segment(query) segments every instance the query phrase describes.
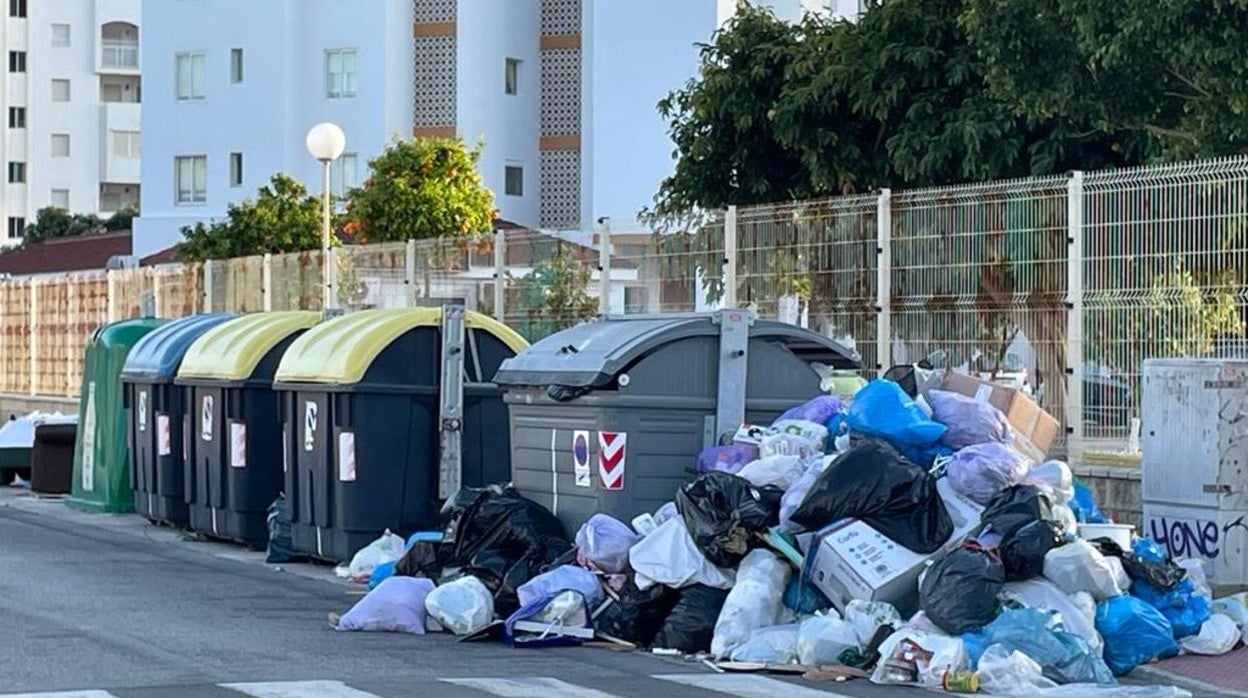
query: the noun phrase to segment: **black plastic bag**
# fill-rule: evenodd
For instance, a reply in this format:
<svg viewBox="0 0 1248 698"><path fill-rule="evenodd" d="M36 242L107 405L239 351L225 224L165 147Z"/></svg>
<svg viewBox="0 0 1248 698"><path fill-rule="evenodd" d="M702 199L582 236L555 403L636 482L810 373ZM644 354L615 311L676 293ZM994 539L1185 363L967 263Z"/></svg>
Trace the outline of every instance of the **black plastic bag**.
<svg viewBox="0 0 1248 698"><path fill-rule="evenodd" d="M1007 540L1025 526L1038 520L1052 520L1051 502L1037 487L1026 485L1014 485L1003 490L988 503L981 515L981 522L986 528Z"/></svg>
<svg viewBox="0 0 1248 698"><path fill-rule="evenodd" d="M300 558L293 550L292 527L289 511L284 495L279 495L267 510L268 542L266 563L275 564L290 562Z"/></svg>
<svg viewBox="0 0 1248 698"><path fill-rule="evenodd" d="M1007 581L1022 581L1042 575L1045 554L1050 550L1065 543L1062 527L1057 522L1046 520L1036 520L1019 528L1013 535L1002 540L999 550Z"/></svg>
<svg viewBox="0 0 1248 698"><path fill-rule="evenodd" d="M877 439L864 439L836 458L812 485L804 500L790 519L812 532L845 517L858 518L899 545L917 553L932 553L947 542L953 533L953 525L931 475L908 460L888 444Z"/></svg>
<svg viewBox="0 0 1248 698"><path fill-rule="evenodd" d="M1124 569L1129 577L1134 581L1143 581L1162 592L1172 592L1184 579L1187 572L1170 558L1159 562L1142 558L1129 551L1125 551L1110 538L1099 538L1089 542L1104 555L1120 558Z"/></svg>
<svg viewBox="0 0 1248 698"><path fill-rule="evenodd" d="M679 589L679 599L668 616L662 628L653 640L654 647L678 650L685 653L709 652L716 623L728 594L727 590L696 584Z"/></svg>
<svg viewBox="0 0 1248 698"><path fill-rule="evenodd" d="M443 576L475 575L494 594L496 611L503 617L520 608L515 590L538 574L572 547L559 520L541 505L520 495L513 487L490 486L485 488L464 488L455 494L444 509L451 511L451 519L444 536L440 558L443 562Z"/></svg>
<svg viewBox="0 0 1248 698"><path fill-rule="evenodd" d="M424 577L437 581L440 577L444 563L441 553L441 543L430 541L417 541L395 564L395 576Z"/></svg>
<svg viewBox="0 0 1248 698"><path fill-rule="evenodd" d="M920 364L896 365L891 367L884 373L883 378L899 384L904 392L911 398L915 398L933 388L939 388L944 372L932 370L931 366Z"/></svg>
<svg viewBox="0 0 1248 698"><path fill-rule="evenodd" d="M927 572L920 587L920 607L939 628L952 635L978 631L995 619L1000 610L999 594L1005 581L1004 566L994 551L988 551L973 543L968 543L934 564Z"/></svg>
<svg viewBox="0 0 1248 698"><path fill-rule="evenodd" d="M784 492L774 487L757 488L743 478L720 471L711 471L699 479L682 487L676 494L675 503L688 531L698 548L711 563L721 567L735 568L749 550L756 534L778 524L780 500Z"/></svg>
<svg viewBox="0 0 1248 698"><path fill-rule="evenodd" d="M658 583L643 591L639 590L631 573L618 593L619 599L614 601L593 621L597 631L615 638L631 642L643 647L649 646L659 632L681 596L679 591Z"/></svg>

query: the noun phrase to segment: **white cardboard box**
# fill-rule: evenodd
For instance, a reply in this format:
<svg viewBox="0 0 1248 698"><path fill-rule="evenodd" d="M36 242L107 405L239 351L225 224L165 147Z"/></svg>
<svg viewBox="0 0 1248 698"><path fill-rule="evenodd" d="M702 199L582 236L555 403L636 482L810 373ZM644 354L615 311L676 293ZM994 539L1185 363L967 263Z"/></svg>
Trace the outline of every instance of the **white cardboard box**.
<svg viewBox="0 0 1248 698"><path fill-rule="evenodd" d="M937 482L937 490L939 495L944 503L954 525L954 534L950 542L959 543L979 528L984 507L956 491L949 482L947 477L942 477Z"/></svg>
<svg viewBox="0 0 1248 698"><path fill-rule="evenodd" d="M918 578L929 556L916 553L901 546L858 519L842 519L817 532L812 551L814 557L810 570L811 582L824 593L837 609L843 612L849 601L853 599L885 601L897 607L904 617L918 610Z"/></svg>

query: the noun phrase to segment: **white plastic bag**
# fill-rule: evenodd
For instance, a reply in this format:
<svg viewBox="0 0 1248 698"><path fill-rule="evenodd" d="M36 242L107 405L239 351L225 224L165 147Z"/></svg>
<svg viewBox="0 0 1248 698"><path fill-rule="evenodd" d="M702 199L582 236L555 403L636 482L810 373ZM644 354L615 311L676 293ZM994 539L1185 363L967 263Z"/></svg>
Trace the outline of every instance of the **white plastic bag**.
<svg viewBox="0 0 1248 698"><path fill-rule="evenodd" d="M839 658L842 652L850 648L862 648L852 624L833 615L820 616L820 614L802 621L800 625L797 639L796 650L799 663L808 666L840 664Z"/></svg>
<svg viewBox="0 0 1248 698"><path fill-rule="evenodd" d="M775 422L767 431L767 435L787 434L801 437L809 443L812 455L824 453L828 431L825 425L804 420L788 419ZM760 455L762 454L761 441L760 442Z"/></svg>
<svg viewBox="0 0 1248 698"><path fill-rule="evenodd" d="M1234 620L1242 631L1248 623L1248 592L1241 593L1215 600L1212 604L1212 613L1224 615Z"/></svg>
<svg viewBox="0 0 1248 698"><path fill-rule="evenodd" d="M900 682L890 679L889 674L888 660L893 657L901 643L907 640L921 647L924 651L932 653L933 661L937 656L946 657L956 654L956 648L950 645L963 643L959 638L936 632L924 632L912 627L903 627L892 634L881 643L879 650L881 658L877 663L870 677L870 682L878 684L896 684ZM917 677L915 681L903 683L917 685L922 679L924 672L929 670L932 665L928 662L916 663Z"/></svg>
<svg viewBox="0 0 1248 698"><path fill-rule="evenodd" d="M400 632L415 634L424 634L426 629L426 598L434 588L434 583L427 578L404 577L389 577L356 603L350 610L339 619L337 630L347 631Z"/></svg>
<svg viewBox="0 0 1248 698"><path fill-rule="evenodd" d="M747 641L735 649L730 656L730 660L744 662L760 662L770 664L790 664L796 661L796 646L798 642L798 626L794 624L768 627L755 630Z"/></svg>
<svg viewBox="0 0 1248 698"><path fill-rule="evenodd" d="M796 434L783 433L785 434L769 434L760 439L759 450L760 459L778 456L790 456L795 457L804 462L823 455L823 450L816 451L812 439Z"/></svg>
<svg viewBox="0 0 1248 698"><path fill-rule="evenodd" d="M985 693L997 695L1017 695L1028 696L1035 695L1037 691L1057 687L1056 683L1044 677L1040 665L1020 651L1010 651L1003 645L995 644L988 647L979 660L977 672L980 679L980 690Z"/></svg>
<svg viewBox="0 0 1248 698"><path fill-rule="evenodd" d="M1106 556L1106 561L1110 566L1114 573L1117 588L1123 593L1129 592L1132 582L1123 565L1120 558L1113 556Z"/></svg>
<svg viewBox="0 0 1248 698"><path fill-rule="evenodd" d="M771 455L751 462L746 465L736 474L748 481L756 487L774 486L787 491L799 477L803 474L805 467L803 459L795 455Z"/></svg>
<svg viewBox="0 0 1248 698"><path fill-rule="evenodd" d="M1098 550L1085 540L1077 540L1063 546L1051 549L1045 556L1042 574L1066 594L1073 594L1080 591L1086 591L1098 602L1121 594L1114 568Z"/></svg>
<svg viewBox="0 0 1248 698"><path fill-rule="evenodd" d="M943 689L945 674L950 673L969 670L970 666L970 658L964 641L959 638L951 638L950 642L945 643L934 652L926 667L920 668L919 683L926 687Z"/></svg>
<svg viewBox="0 0 1248 698"><path fill-rule="evenodd" d="M680 518L679 512L673 500L669 501L659 507L656 511L653 516L655 523L660 526L670 519L675 518Z"/></svg>
<svg viewBox="0 0 1248 698"><path fill-rule="evenodd" d="M1053 503L1064 505L1074 497L1074 482L1072 472L1066 463L1056 460L1050 460L1030 468L1023 482L1044 489Z"/></svg>
<svg viewBox="0 0 1248 698"><path fill-rule="evenodd" d="M782 496L779 516L780 528L783 532L796 533L802 531L804 527L790 523L790 518L801 505L811 487L818 478L827 468L835 457L831 456L826 456L808 464L802 474Z"/></svg>
<svg viewBox="0 0 1248 698"><path fill-rule="evenodd" d="M1072 597L1067 595L1051 582L1041 577L1024 581L1006 583L1000 595L1002 599L1015 601L1030 608L1056 612L1059 616L1065 631L1083 638L1099 657L1104 641L1094 626L1094 619L1096 607L1095 602L1086 592L1080 592Z"/></svg>
<svg viewBox="0 0 1248 698"><path fill-rule="evenodd" d="M895 607L886 602L853 599L847 605L845 611L845 618L853 627L859 642L859 647L866 647L881 625L890 624L895 628L902 626L902 619Z"/></svg>
<svg viewBox="0 0 1248 698"><path fill-rule="evenodd" d="M1054 521L1061 525L1063 531L1072 535L1078 535L1078 523L1075 515L1070 507L1064 504L1058 504L1051 507L1051 516Z"/></svg>
<svg viewBox="0 0 1248 698"><path fill-rule="evenodd" d="M350 577L357 580L367 580L376 567L387 562L394 562L401 558L405 551L406 544L403 538L394 534L387 528L380 537L358 551L352 558L348 567Z"/></svg>
<svg viewBox="0 0 1248 698"><path fill-rule="evenodd" d="M1220 655L1229 652L1240 642L1242 634L1234 620L1227 616L1219 613L1214 613L1202 625L1198 634L1181 639L1179 643L1183 650L1189 653L1207 655Z"/></svg>
<svg viewBox="0 0 1248 698"><path fill-rule="evenodd" d="M742 561L738 569L736 582L727 597L716 621L711 646L711 654L718 658L730 656L735 649L747 642L756 629L777 625L783 607L782 598L791 574L790 566L769 550L758 548L749 552Z"/></svg>
<svg viewBox="0 0 1248 698"><path fill-rule="evenodd" d="M629 556L629 550L640 538L628 525L606 514L595 514L581 526L576 535L575 540L579 553L599 569L610 574L622 573L627 571Z"/></svg>
<svg viewBox="0 0 1248 698"><path fill-rule="evenodd" d="M468 635L484 628L493 620L494 612L493 597L483 583L475 577L465 576L436 588L427 595L425 604L427 611L443 628L457 635Z"/></svg>
<svg viewBox="0 0 1248 698"><path fill-rule="evenodd" d="M1178 559L1175 563L1186 571L1186 577L1192 581L1196 589L1196 594L1202 596L1209 600L1212 600L1212 589L1208 583L1203 561L1199 559L1191 558Z"/></svg>
<svg viewBox="0 0 1248 698"><path fill-rule="evenodd" d="M568 590L579 592L591 610L597 608L602 602L605 596L597 576L584 568L572 565L563 565L535 577L517 588L518 603L523 607L547 597L551 597L563 591Z"/></svg>
<svg viewBox="0 0 1248 698"><path fill-rule="evenodd" d="M732 588L733 581L721 570L708 561L691 538L681 517L677 516L663 522L655 532L641 540L630 549L630 563L635 572L635 582L638 589L645 590L657 583L676 588L697 584L723 589Z"/></svg>

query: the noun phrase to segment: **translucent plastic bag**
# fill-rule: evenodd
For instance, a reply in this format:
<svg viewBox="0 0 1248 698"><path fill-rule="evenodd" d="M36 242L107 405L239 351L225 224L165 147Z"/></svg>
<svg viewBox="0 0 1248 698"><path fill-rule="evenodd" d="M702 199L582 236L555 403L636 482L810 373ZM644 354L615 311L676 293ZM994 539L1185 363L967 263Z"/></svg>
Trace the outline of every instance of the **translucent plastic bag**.
<svg viewBox="0 0 1248 698"><path fill-rule="evenodd" d="M695 468L698 475L713 471L721 471L735 474L746 464L759 458L759 450L758 446L751 444L734 443L729 445L721 446L711 446L702 450L697 457Z"/></svg>
<svg viewBox="0 0 1248 698"><path fill-rule="evenodd" d="M1001 595L1003 599L1015 601L1029 608L1054 612L1058 614L1063 628L1068 632L1082 637L1098 655L1104 643L1094 626L1095 603L1087 593L1081 593L1086 600L1086 608L1081 608L1077 601L1064 593L1050 581L1043 579L1032 579L1027 581L1011 582L1004 585Z"/></svg>
<svg viewBox="0 0 1248 698"><path fill-rule="evenodd" d="M746 555L738 569L736 583L730 591L715 623L710 652L716 657L726 657L749 639L755 630L777 624L783 609L782 600L791 572L789 565L769 550L757 548Z"/></svg>
<svg viewBox="0 0 1248 698"><path fill-rule="evenodd" d="M1050 496L1050 501L1063 505L1073 499L1075 494L1074 477L1069 467L1065 462L1054 460L1049 460L1037 465L1032 466L1023 481L1026 484L1033 485L1045 489Z"/></svg>
<svg viewBox="0 0 1248 698"><path fill-rule="evenodd" d="M1011 430L1008 420L1000 410L992 405L961 394L940 390L931 390L924 397L931 407L933 420L946 426L946 431L941 441L955 450L978 444L993 442L1007 444L1011 441Z"/></svg>
<svg viewBox="0 0 1248 698"><path fill-rule="evenodd" d="M792 533L800 532L805 529L801 525L790 523L790 517L801 505L811 487L832 461L835 456L826 456L807 465L803 473L786 491L782 497L779 518L781 531Z"/></svg>
<svg viewBox="0 0 1248 698"><path fill-rule="evenodd" d="M760 455L769 455L763 452L763 444L769 436L781 435L801 438L808 447L810 456L823 453L828 436L828 428L822 423L803 420L777 420L772 426L767 429L767 433L760 442ZM778 453L780 448L786 448L773 445L769 448L769 453Z"/></svg>
<svg viewBox="0 0 1248 698"><path fill-rule="evenodd" d="M565 590L571 590L579 593L591 609L597 608L602 602L605 596L597 575L581 567L572 565L563 565L537 576L517 588L518 601L523 608L544 598L551 597Z"/></svg>
<svg viewBox="0 0 1248 698"><path fill-rule="evenodd" d="M1065 593L1072 594L1085 590L1099 602L1122 594L1114 568L1100 552L1085 540L1077 540L1063 546L1050 550L1045 556L1043 567L1044 577L1050 580Z"/></svg>
<svg viewBox="0 0 1248 698"><path fill-rule="evenodd" d="M1030 468L1030 463L1025 457L1006 445L998 443L983 443L964 448L954 453L947 466L947 476L953 488L977 503L986 505L999 493L1009 487L1021 483Z"/></svg>
<svg viewBox="0 0 1248 698"><path fill-rule="evenodd" d="M424 634L426 626L426 598L434 589L433 581L425 578L405 577L389 577L361 599L340 618L336 629L346 631L402 632L413 634Z"/></svg>
<svg viewBox="0 0 1248 698"><path fill-rule="evenodd" d="M758 629L751 634L748 640L733 651L730 656L731 660L743 662L760 662L770 664L791 664L797 659L797 646L799 635L799 625L789 624Z"/></svg>
<svg viewBox="0 0 1248 698"><path fill-rule="evenodd" d="M1212 604L1212 613L1224 615L1234 620L1242 631L1248 623L1248 592L1243 592L1215 600Z"/></svg>
<svg viewBox="0 0 1248 698"><path fill-rule="evenodd" d="M802 436L791 434L775 434L764 436L760 442L759 450L760 458L764 459L772 457L794 457L804 462L823 455L823 450L816 451L812 441Z"/></svg>
<svg viewBox="0 0 1248 698"><path fill-rule="evenodd" d="M853 624L833 615L815 616L801 622L796 643L796 652L799 664L809 666L838 664L841 653L850 648L863 648L863 643L859 640Z"/></svg>
<svg viewBox="0 0 1248 698"><path fill-rule="evenodd" d="M440 586L430 592L426 598L426 608L429 615L433 618L445 629L457 635L468 635L484 628L494 619L494 598L482 582L475 577L466 576Z"/></svg>
<svg viewBox="0 0 1248 698"><path fill-rule="evenodd" d="M394 562L403 556L406 546L404 539L392 533L387 529L380 537L358 551L351 559L348 569L351 578L359 580L367 580L375 568L379 565L386 562Z"/></svg>
<svg viewBox="0 0 1248 698"><path fill-rule="evenodd" d="M1137 666L1158 658L1164 658L1177 654L1179 648L1173 637L1173 631L1168 621L1159 611L1141 600L1132 596L1119 596L1100 603L1097 608L1096 627L1105 640L1104 659L1115 675L1124 675Z"/></svg>
<svg viewBox="0 0 1248 698"><path fill-rule="evenodd" d="M844 411L844 404L840 398L834 395L820 395L801 405L791 408L782 414L776 421L801 420L820 424L824 424L835 414Z"/></svg>
<svg viewBox="0 0 1248 698"><path fill-rule="evenodd" d="M1181 649L1189 653L1207 655L1220 655L1229 652L1240 642L1242 635L1234 620L1224 615L1214 613L1202 625L1198 634L1184 638L1180 642Z"/></svg>
<svg viewBox="0 0 1248 698"><path fill-rule="evenodd" d="M737 474L757 487L774 486L786 491L799 479L806 469L805 459L796 455L770 455L763 457L744 466Z"/></svg>
<svg viewBox="0 0 1248 698"><path fill-rule="evenodd" d="M857 638L859 647L866 647L879 628L884 625L891 625L896 628L902 626L902 619L896 608L888 602L853 599L846 605L844 618L853 626Z"/></svg>
<svg viewBox="0 0 1248 698"><path fill-rule="evenodd" d="M1113 675L1097 651L1093 650L1084 639L1065 630L1056 614L1031 608L1004 610L998 618L977 633L962 635L973 663L977 662L988 647L995 644L1003 644L1008 650L1021 652L1041 665L1045 678L1062 683L1113 683Z"/></svg>
<svg viewBox="0 0 1248 698"><path fill-rule="evenodd" d="M697 547L686 529L683 519L678 516L663 522L655 532L641 540L630 549L630 563L635 572L636 587L643 591L656 583L674 588L678 588L693 584L703 584L712 587L726 589L732 587L732 581L718 568L711 564Z"/></svg>
<svg viewBox="0 0 1248 698"><path fill-rule="evenodd" d="M600 570L612 574L627 572L629 561L629 549L641 539L628 525L606 514L595 514L581 526L576 535L575 542L580 554Z"/></svg>
<svg viewBox="0 0 1248 698"><path fill-rule="evenodd" d="M1034 695L1037 691L1055 687L1056 683L1044 677L1040 665L1022 652L1009 650L999 643L988 647L980 659L977 673L980 679L980 690L985 693L996 695Z"/></svg>

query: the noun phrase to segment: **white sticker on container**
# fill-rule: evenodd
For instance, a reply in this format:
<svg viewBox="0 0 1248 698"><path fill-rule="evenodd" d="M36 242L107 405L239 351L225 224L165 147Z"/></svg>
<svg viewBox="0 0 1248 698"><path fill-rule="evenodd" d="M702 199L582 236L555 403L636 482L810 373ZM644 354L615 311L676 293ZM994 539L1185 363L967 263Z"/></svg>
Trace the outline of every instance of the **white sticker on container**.
<svg viewBox="0 0 1248 698"><path fill-rule="evenodd" d="M82 488L87 491L92 491L94 481L96 426L96 381L90 381L88 385L88 391L83 428L82 476Z"/></svg>
<svg viewBox="0 0 1248 698"><path fill-rule="evenodd" d="M157 452L158 456L167 456L171 455L172 449L170 420L168 415L158 414L156 417L156 423L158 432L157 437Z"/></svg>
<svg viewBox="0 0 1248 698"><path fill-rule="evenodd" d="M230 463L232 468L246 468L246 426L242 423L235 422L230 424L230 433L231 437L230 446Z"/></svg>
<svg viewBox="0 0 1248 698"><path fill-rule="evenodd" d="M318 424L318 408L317 403L310 401L305 402L304 439L304 450L311 453L314 449L315 435Z"/></svg>
<svg viewBox="0 0 1248 698"><path fill-rule="evenodd" d="M214 397L211 395L205 395L202 400L201 421L201 437L204 442L211 442L213 439L214 427Z"/></svg>
<svg viewBox="0 0 1248 698"><path fill-rule="evenodd" d="M137 423L139 431L144 432L147 430L148 417L147 416L148 395L147 391L139 391L138 395L137 418Z"/></svg>
<svg viewBox="0 0 1248 698"><path fill-rule="evenodd" d="M355 482L357 477L354 434L350 432L341 432L338 437L338 452L339 480L345 482Z"/></svg>
<svg viewBox="0 0 1248 698"><path fill-rule="evenodd" d="M974 399L981 402L987 402L991 396L993 389L991 385L984 384L978 387L975 394Z"/></svg>
<svg viewBox="0 0 1248 698"><path fill-rule="evenodd" d="M283 473L288 472L289 467L290 453L288 431L285 424L282 429L282 461Z"/></svg>

